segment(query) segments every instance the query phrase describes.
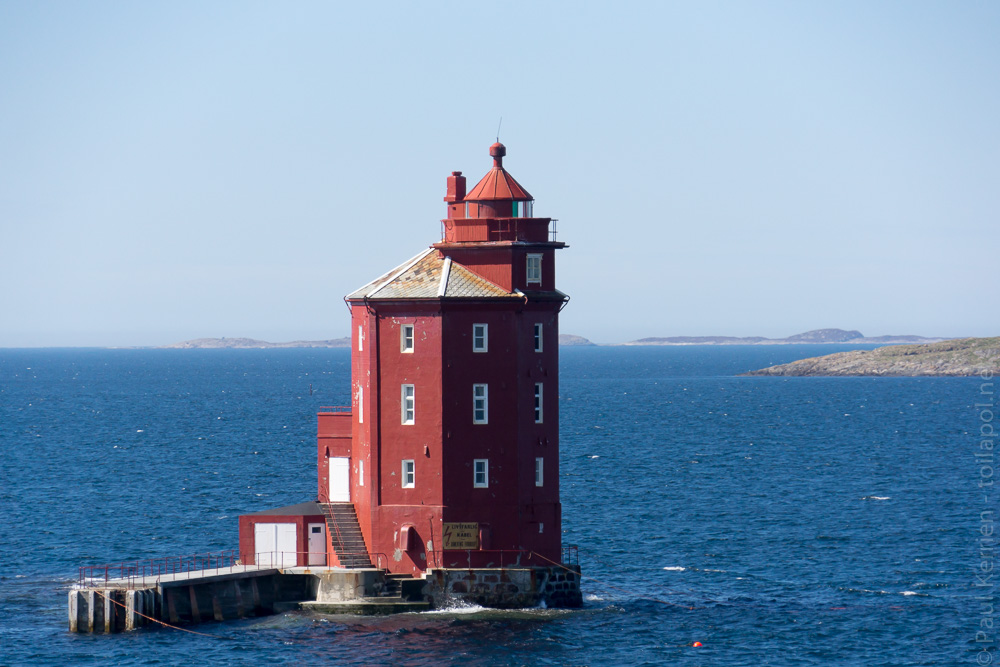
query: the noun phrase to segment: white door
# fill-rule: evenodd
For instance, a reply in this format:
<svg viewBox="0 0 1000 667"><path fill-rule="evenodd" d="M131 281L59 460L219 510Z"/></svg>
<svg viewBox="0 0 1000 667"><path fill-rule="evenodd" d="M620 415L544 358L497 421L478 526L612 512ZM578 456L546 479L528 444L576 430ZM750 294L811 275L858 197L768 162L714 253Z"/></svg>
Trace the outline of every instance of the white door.
<svg viewBox="0 0 1000 667"><path fill-rule="evenodd" d="M257 523L254 530L255 540L255 562L259 565L282 567L293 567L297 564L296 541L297 533L295 524L281 523Z"/></svg>
<svg viewBox="0 0 1000 667"><path fill-rule="evenodd" d="M279 557L278 567L294 567L298 565L297 550L297 532L295 524L282 524L275 524L277 531L276 543Z"/></svg>
<svg viewBox="0 0 1000 667"><path fill-rule="evenodd" d="M254 542L255 564L268 566L273 564L276 559L276 545L275 541L276 537L275 524L256 523L254 527L255 543Z"/></svg>
<svg viewBox="0 0 1000 667"><path fill-rule="evenodd" d="M322 566L326 565L326 541L325 524L319 523L311 523L307 525L308 535L308 548L309 554L308 565L313 566Z"/></svg>
<svg viewBox="0 0 1000 667"><path fill-rule="evenodd" d="M331 457L328 459L329 467L329 488L330 502L350 502L349 467L350 458L345 457Z"/></svg>

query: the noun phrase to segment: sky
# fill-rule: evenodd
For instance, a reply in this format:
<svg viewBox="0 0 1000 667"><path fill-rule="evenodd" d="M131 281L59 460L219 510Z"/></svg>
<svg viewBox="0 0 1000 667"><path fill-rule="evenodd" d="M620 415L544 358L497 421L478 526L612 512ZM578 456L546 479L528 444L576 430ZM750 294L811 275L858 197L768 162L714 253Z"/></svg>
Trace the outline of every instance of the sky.
<svg viewBox="0 0 1000 667"><path fill-rule="evenodd" d="M674 335L785 336L816 328L858 329L867 335L999 336L997 269L1000 192L1000 2L507 2L503 3L43 2L0 0L0 347L163 345L199 337L252 337L275 342L348 336L347 294L440 239L446 176L463 170L472 186L492 165L488 153L501 117L506 169L535 197L535 215L558 218L557 284L573 298L561 316L561 330L605 343Z"/></svg>

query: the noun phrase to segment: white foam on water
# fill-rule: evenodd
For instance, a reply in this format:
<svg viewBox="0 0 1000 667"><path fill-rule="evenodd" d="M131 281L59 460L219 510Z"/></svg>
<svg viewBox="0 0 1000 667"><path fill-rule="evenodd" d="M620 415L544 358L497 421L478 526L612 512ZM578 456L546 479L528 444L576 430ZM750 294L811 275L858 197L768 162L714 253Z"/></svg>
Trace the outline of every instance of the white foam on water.
<svg viewBox="0 0 1000 667"><path fill-rule="evenodd" d="M686 569L685 567L681 566L669 566L661 568L666 571L685 571Z"/></svg>
<svg viewBox="0 0 1000 667"><path fill-rule="evenodd" d="M490 610L479 605L463 603L456 603L455 605L443 608L430 610L420 613L427 614L471 614L483 612Z"/></svg>

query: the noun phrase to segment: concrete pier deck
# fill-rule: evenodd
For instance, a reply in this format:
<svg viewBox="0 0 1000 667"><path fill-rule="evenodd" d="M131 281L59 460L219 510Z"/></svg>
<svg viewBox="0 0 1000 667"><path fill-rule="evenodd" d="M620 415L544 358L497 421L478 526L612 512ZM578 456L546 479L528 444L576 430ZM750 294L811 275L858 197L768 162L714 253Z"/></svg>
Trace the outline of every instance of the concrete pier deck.
<svg viewBox="0 0 1000 667"><path fill-rule="evenodd" d="M429 603L404 600L401 595L388 593L384 570L313 567L277 568L273 566L237 565L239 566L148 576L89 581L69 592L68 610L70 630L74 632L119 632L161 622L177 625L269 615L300 607L328 613L385 614L428 609Z"/></svg>

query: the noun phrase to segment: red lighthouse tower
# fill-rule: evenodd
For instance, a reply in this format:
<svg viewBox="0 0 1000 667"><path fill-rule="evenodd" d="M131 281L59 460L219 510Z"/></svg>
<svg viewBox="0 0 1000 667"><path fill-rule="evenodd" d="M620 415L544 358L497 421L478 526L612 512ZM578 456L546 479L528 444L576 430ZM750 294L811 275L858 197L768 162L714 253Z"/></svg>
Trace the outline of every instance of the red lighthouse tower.
<svg viewBox="0 0 1000 667"><path fill-rule="evenodd" d="M461 171L447 177L447 212L441 241L345 297L352 312L352 410L319 414L319 493L330 527L330 555L335 564L357 565L355 554L366 552L377 557L360 559L394 573L421 577L432 571L551 567L562 563L558 410L558 314L569 298L555 287L555 251L566 246L556 241L551 219L533 216L533 197L504 169L505 146L497 142L490 147L493 167L469 192Z"/></svg>

